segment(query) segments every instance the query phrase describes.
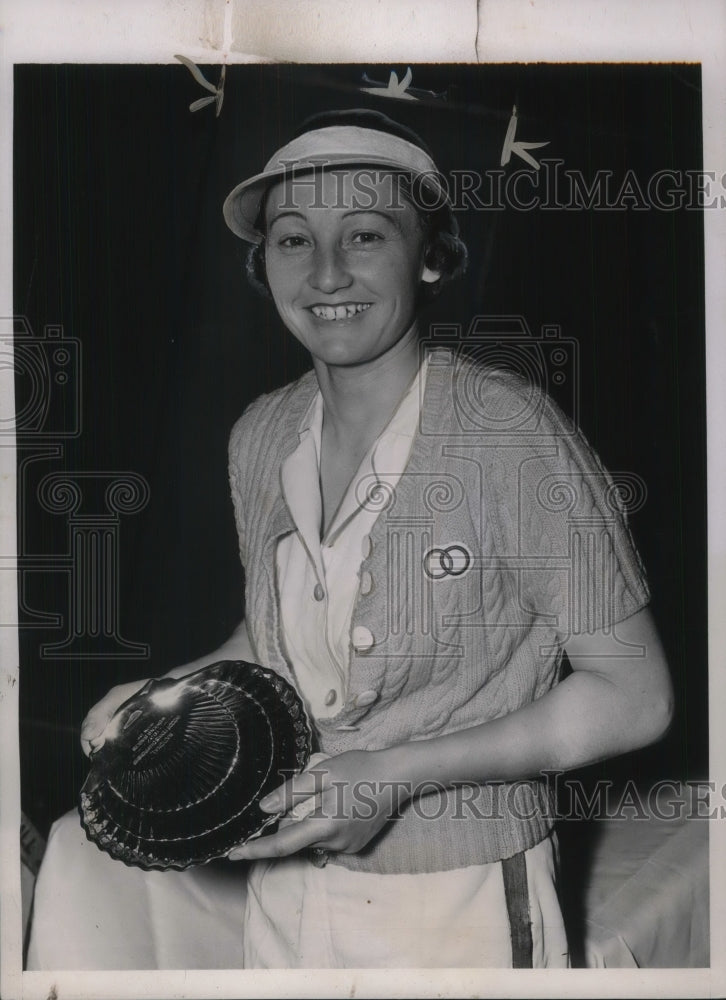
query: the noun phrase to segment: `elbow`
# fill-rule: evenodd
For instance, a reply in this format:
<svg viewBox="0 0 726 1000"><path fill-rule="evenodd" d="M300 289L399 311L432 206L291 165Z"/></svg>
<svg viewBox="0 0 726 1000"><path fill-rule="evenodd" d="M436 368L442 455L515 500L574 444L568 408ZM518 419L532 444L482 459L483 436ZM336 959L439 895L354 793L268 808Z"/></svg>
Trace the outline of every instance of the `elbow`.
<svg viewBox="0 0 726 1000"><path fill-rule="evenodd" d="M670 729L674 715L674 708L673 697L665 698L653 714L653 719L651 723L651 737L647 743L654 743L665 737Z"/></svg>
<svg viewBox="0 0 726 1000"><path fill-rule="evenodd" d="M639 724L637 728L640 737L639 746L647 746L657 742L666 736L671 726L674 716L674 699L672 687L669 680L660 685L658 690L651 693L643 705L640 714Z"/></svg>

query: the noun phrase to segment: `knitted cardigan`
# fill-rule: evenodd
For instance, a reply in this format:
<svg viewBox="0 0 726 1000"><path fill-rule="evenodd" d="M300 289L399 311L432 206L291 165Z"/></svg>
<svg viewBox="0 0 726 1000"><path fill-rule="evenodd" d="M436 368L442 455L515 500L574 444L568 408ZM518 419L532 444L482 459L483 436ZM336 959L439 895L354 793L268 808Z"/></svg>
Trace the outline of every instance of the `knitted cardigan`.
<svg viewBox="0 0 726 1000"><path fill-rule="evenodd" d="M608 629L646 604L649 596L641 564L630 537L620 493L582 436L547 396L511 374L479 367L450 349L431 354L419 425L404 472L394 490L386 489L385 470L379 470L379 481L359 484L359 498L381 510L364 548L359 575L364 580L353 611L348 689L338 715L315 721L319 749L330 755L361 748L371 750L457 731L500 717L540 697L557 684L563 649L570 634ZM330 861L354 870L393 873L445 870L504 859L539 843L553 826L554 807L545 779L446 788L429 784L358 854L332 854ZM236 423L230 438L230 481L246 585L246 622L257 661L296 683L282 646L274 551L280 537L296 529L281 492L279 469L298 443L297 427L318 387L312 371L294 383L256 400ZM314 601L313 594L300 594L300 601Z"/></svg>

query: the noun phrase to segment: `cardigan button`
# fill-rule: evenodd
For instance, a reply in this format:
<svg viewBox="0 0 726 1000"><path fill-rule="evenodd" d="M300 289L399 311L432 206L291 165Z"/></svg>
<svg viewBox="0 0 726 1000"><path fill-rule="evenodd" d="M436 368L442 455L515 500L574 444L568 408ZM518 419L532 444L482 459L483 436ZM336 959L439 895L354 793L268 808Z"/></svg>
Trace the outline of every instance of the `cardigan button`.
<svg viewBox="0 0 726 1000"><path fill-rule="evenodd" d="M366 534L362 540L362 554L364 559L368 559L371 554L372 550L372 541L370 535Z"/></svg>
<svg viewBox="0 0 726 1000"><path fill-rule="evenodd" d="M319 582L314 586L313 595L315 601L319 602L323 600L325 593L323 586Z"/></svg>
<svg viewBox="0 0 726 1000"><path fill-rule="evenodd" d="M368 571L362 571L360 578L360 591L362 595L366 596L373 590L373 579L371 575Z"/></svg>
<svg viewBox="0 0 726 1000"><path fill-rule="evenodd" d="M361 652L365 652L371 649L374 645L374 637L370 630L364 626L355 626L352 631L352 644L356 651Z"/></svg>
<svg viewBox="0 0 726 1000"><path fill-rule="evenodd" d="M356 708L367 708L376 702L379 696L377 691L371 689L362 692L354 699Z"/></svg>
<svg viewBox="0 0 726 1000"><path fill-rule="evenodd" d="M337 698L337 691L334 689L330 689L325 696L324 703L326 707L330 707L336 702Z"/></svg>

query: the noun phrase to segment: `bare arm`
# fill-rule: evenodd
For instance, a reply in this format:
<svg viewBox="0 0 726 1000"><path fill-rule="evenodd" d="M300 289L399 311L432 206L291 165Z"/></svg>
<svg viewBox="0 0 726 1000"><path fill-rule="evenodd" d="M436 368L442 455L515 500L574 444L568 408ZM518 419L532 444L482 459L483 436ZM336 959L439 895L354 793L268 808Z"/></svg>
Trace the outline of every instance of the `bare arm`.
<svg viewBox="0 0 726 1000"><path fill-rule="evenodd" d="M479 782L523 779L550 769L566 770L599 761L652 743L664 734L672 718L672 689L664 652L649 610L645 608L615 627L616 637L600 632L571 638L565 647L574 672L542 698L498 719L466 730L398 749L411 760L416 778L427 777L447 783L466 780Z"/></svg>
<svg viewBox="0 0 726 1000"><path fill-rule="evenodd" d="M119 706L143 686L148 681L144 679L113 687L87 714L81 729L81 745L86 756L103 744L102 734L109 720ZM181 677L203 667L224 659L254 661L254 656L245 623L243 619L229 638L222 645L212 652L194 660L171 669L163 676L172 677Z"/></svg>
<svg viewBox="0 0 726 1000"><path fill-rule="evenodd" d="M287 802L298 802L308 794L337 794L332 783L379 782L380 787L393 781L406 792L429 780L448 786L461 782L512 781L535 776L545 770L567 770L636 749L662 737L672 718L672 688L663 650L649 610L643 609L616 627L617 638L601 633L574 637L565 645L574 672L540 699L498 719L454 733L371 752L355 751L339 755L316 767L317 775L302 773L265 801L265 808L275 813ZM340 851L358 851L385 824L384 805L388 800L388 785L378 814L369 818L310 818L285 826L276 834L253 841L233 853L235 857L254 858L293 853L311 844ZM326 771L321 783L319 771Z"/></svg>

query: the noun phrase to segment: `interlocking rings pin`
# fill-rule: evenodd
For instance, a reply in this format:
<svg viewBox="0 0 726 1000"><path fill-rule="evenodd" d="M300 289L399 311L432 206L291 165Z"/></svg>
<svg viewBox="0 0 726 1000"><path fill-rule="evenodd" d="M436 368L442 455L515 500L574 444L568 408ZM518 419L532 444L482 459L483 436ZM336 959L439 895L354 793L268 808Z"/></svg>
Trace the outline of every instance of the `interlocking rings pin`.
<svg viewBox="0 0 726 1000"><path fill-rule="evenodd" d="M444 548L435 547L426 552L423 559L423 567L426 574L431 580L438 580L448 577L458 577L463 575L470 567L472 563L472 556L468 549L460 544L453 544Z"/></svg>

